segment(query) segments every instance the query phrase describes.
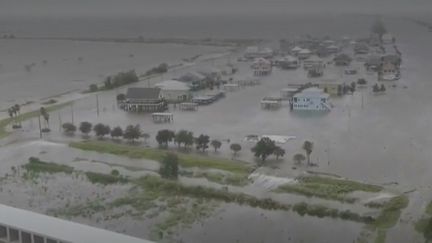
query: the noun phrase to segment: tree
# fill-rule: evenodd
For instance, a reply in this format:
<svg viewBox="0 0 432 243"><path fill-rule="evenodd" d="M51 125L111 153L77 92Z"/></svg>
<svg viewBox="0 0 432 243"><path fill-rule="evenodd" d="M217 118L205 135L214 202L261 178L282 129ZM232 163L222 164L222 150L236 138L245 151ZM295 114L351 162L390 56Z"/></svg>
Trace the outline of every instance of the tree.
<svg viewBox="0 0 432 243"><path fill-rule="evenodd" d="M211 142L211 146L213 147L215 152L217 152L217 150L221 147L222 143L218 140L212 140Z"/></svg>
<svg viewBox="0 0 432 243"><path fill-rule="evenodd" d="M123 136L123 131L121 127L118 126L112 129L110 134L112 138L118 138Z"/></svg>
<svg viewBox="0 0 432 243"><path fill-rule="evenodd" d="M377 19L372 26L371 30L372 32L373 33L378 35L380 39L386 32L387 34L387 31L381 19Z"/></svg>
<svg viewBox="0 0 432 243"><path fill-rule="evenodd" d="M180 147L182 143L183 143L185 147L192 142L193 144L193 133L189 131L183 130L179 130L181 131L177 132L174 139L175 143L177 143L178 147Z"/></svg>
<svg viewBox="0 0 432 243"><path fill-rule="evenodd" d="M109 75L104 81L104 85L105 89L106 89L108 90L113 88L113 85L111 81L111 77Z"/></svg>
<svg viewBox="0 0 432 243"><path fill-rule="evenodd" d="M134 142L135 139L139 139L139 138L141 135L141 130L139 125L138 124L134 126L132 125L128 125L124 131L123 135L123 139L124 138L132 142Z"/></svg>
<svg viewBox="0 0 432 243"><path fill-rule="evenodd" d="M174 132L170 130L165 129L158 131L158 132L156 136L156 140L160 146L164 145L164 147L168 147L168 143L172 141L176 137Z"/></svg>
<svg viewBox="0 0 432 243"><path fill-rule="evenodd" d="M110 127L107 125L101 124L103 123L99 123L97 124L93 127L93 131L94 131L97 137L101 138L110 133Z"/></svg>
<svg viewBox="0 0 432 243"><path fill-rule="evenodd" d="M75 132L77 128L76 127L74 124L68 122L66 123L65 123L62 125L63 131L67 134L73 135Z"/></svg>
<svg viewBox="0 0 432 243"><path fill-rule="evenodd" d="M126 95L124 94L118 94L116 97L116 98L118 102L126 100Z"/></svg>
<svg viewBox="0 0 432 243"><path fill-rule="evenodd" d="M426 242L430 242L432 239L432 218L431 218L429 219L428 219L423 232L424 237L426 240Z"/></svg>
<svg viewBox="0 0 432 243"><path fill-rule="evenodd" d="M303 154L297 153L299 154L295 154L293 157L293 161L294 159L295 164L301 164L306 158Z"/></svg>
<svg viewBox="0 0 432 243"><path fill-rule="evenodd" d="M240 144L236 143L234 143L230 145L230 149L234 152L234 156L236 156L239 151L241 151L242 148Z"/></svg>
<svg viewBox="0 0 432 243"><path fill-rule="evenodd" d="M160 166L159 173L161 176L161 177L169 179L177 179L178 177L179 164L178 160L179 160L177 155L173 153L167 153L165 157L163 159Z"/></svg>
<svg viewBox="0 0 432 243"><path fill-rule="evenodd" d="M264 162L269 155L273 154L274 151L276 147L275 142L271 140L271 139L267 137L264 137L260 139L255 146L251 149L254 154L255 157L260 158L261 158L262 162Z"/></svg>
<svg viewBox="0 0 432 243"><path fill-rule="evenodd" d="M276 146L273 153L276 157L277 161L279 158L279 157L283 157L285 154L285 150L278 146Z"/></svg>
<svg viewBox="0 0 432 243"><path fill-rule="evenodd" d="M386 90L385 86L383 83L380 88L381 93L382 92L385 92Z"/></svg>
<svg viewBox="0 0 432 243"><path fill-rule="evenodd" d="M378 84L375 84L373 87L373 92L376 93L380 92L380 86L379 88Z"/></svg>
<svg viewBox="0 0 432 243"><path fill-rule="evenodd" d="M310 164L310 156L313 150L313 143L309 141L305 141L302 148L304 149L302 150L305 150L307 157L307 162L309 166Z"/></svg>
<svg viewBox="0 0 432 243"><path fill-rule="evenodd" d="M354 93L356 89L356 83L354 82L352 82L350 86L352 94L353 93Z"/></svg>
<svg viewBox="0 0 432 243"><path fill-rule="evenodd" d="M366 85L367 83L367 81L363 78L361 78L357 80L357 84L360 85Z"/></svg>
<svg viewBox="0 0 432 243"><path fill-rule="evenodd" d="M41 107L40 110L40 114L44 119L46 123L47 128L49 128L49 114L45 108L43 107Z"/></svg>
<svg viewBox="0 0 432 243"><path fill-rule="evenodd" d="M95 92L98 91L98 87L97 84L91 84L89 87L89 91L91 92Z"/></svg>
<svg viewBox="0 0 432 243"><path fill-rule="evenodd" d="M201 150L202 150L203 153L209 146L208 145L210 141L210 139L208 135L204 135L202 134L197 138L196 139L196 149Z"/></svg>
<svg viewBox="0 0 432 243"><path fill-rule="evenodd" d="M80 125L79 129L81 132L82 133L87 136L89 132L90 133L92 129L92 124L90 122L84 121L85 122L81 122Z"/></svg>

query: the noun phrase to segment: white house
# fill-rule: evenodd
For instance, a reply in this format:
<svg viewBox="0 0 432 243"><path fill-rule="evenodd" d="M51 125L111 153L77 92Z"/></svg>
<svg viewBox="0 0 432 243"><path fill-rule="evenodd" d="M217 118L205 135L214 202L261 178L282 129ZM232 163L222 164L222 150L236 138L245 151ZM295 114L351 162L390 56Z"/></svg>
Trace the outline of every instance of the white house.
<svg viewBox="0 0 432 243"><path fill-rule="evenodd" d="M278 65L279 67L283 69L297 69L300 65L300 63L298 59L292 56L288 55L288 56L283 57L278 60L277 59Z"/></svg>
<svg viewBox="0 0 432 243"><path fill-rule="evenodd" d="M156 84L155 87L159 88L161 89L161 93L165 100L172 102L183 102L188 100L191 98L190 87L190 86L183 82L178 81L174 80L167 80Z"/></svg>
<svg viewBox="0 0 432 243"><path fill-rule="evenodd" d="M304 69L308 70L313 67L319 67L324 68L324 63L323 59L319 58L319 57L314 55L307 59L303 61L303 65Z"/></svg>
<svg viewBox="0 0 432 243"><path fill-rule="evenodd" d="M293 98L292 102L293 110L316 111L330 111L331 107L329 103L329 94L322 92L324 91L318 88L313 87L304 90L301 92L294 95Z"/></svg>
<svg viewBox="0 0 432 243"><path fill-rule="evenodd" d="M299 51L297 55L299 59L306 59L310 57L312 53L309 49L301 49L303 50Z"/></svg>
<svg viewBox="0 0 432 243"><path fill-rule="evenodd" d="M297 56L299 52L303 50L301 47L297 46L295 46L295 47L291 49L291 54Z"/></svg>
<svg viewBox="0 0 432 243"><path fill-rule="evenodd" d="M394 38L393 35L389 34L391 33L387 33L383 35L382 38L382 42L385 44L390 44L394 42Z"/></svg>
<svg viewBox="0 0 432 243"><path fill-rule="evenodd" d="M272 63L269 61L263 58L258 58L252 63L251 68L253 69L255 77L256 76L263 76L268 75L271 73L272 69Z"/></svg>

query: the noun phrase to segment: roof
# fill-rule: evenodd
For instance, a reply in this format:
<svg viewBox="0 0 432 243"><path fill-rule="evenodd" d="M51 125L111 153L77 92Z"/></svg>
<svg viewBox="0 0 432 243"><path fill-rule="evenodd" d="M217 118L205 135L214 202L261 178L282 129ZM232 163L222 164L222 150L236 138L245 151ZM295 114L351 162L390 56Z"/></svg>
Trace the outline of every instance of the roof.
<svg viewBox="0 0 432 243"><path fill-rule="evenodd" d="M296 52L303 50L301 47L297 46L296 46L291 50L295 52L298 51Z"/></svg>
<svg viewBox="0 0 432 243"><path fill-rule="evenodd" d="M310 87L312 88L308 88L297 94L293 96L296 97L311 97L311 96L315 97L328 98L329 96L329 94L323 92L323 90L315 87Z"/></svg>
<svg viewBox="0 0 432 243"><path fill-rule="evenodd" d="M305 61L305 62L309 61L310 62L321 62L324 60L319 57L315 55L314 55L310 57L306 60Z"/></svg>
<svg viewBox="0 0 432 243"><path fill-rule="evenodd" d="M127 89L126 98L129 99L159 99L160 97L160 93L161 89L159 88L148 88L136 87L132 87Z"/></svg>
<svg viewBox="0 0 432 243"><path fill-rule="evenodd" d="M151 242L142 239L136 238L121 234L81 224L52 217L37 213L0 204L0 223L11 227L43 236L66 242L81 243L97 242L112 243L149 243Z"/></svg>
<svg viewBox="0 0 432 243"><path fill-rule="evenodd" d="M163 90L177 90L186 91L190 90L190 87L186 84L182 82L174 80L167 80L156 84L155 87L157 87Z"/></svg>
<svg viewBox="0 0 432 243"><path fill-rule="evenodd" d="M309 54L312 52L308 49L303 49L299 51L299 54Z"/></svg>
<svg viewBox="0 0 432 243"><path fill-rule="evenodd" d="M271 65L271 62L264 58L258 58L254 60L253 64L263 63Z"/></svg>

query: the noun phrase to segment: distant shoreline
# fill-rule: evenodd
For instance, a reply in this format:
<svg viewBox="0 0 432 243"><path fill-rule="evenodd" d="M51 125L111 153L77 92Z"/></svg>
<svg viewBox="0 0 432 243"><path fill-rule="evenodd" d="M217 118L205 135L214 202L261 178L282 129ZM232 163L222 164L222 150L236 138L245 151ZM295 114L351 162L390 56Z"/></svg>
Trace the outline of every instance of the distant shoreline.
<svg viewBox="0 0 432 243"><path fill-rule="evenodd" d="M262 39L238 39L234 38L218 39L205 38L201 39L175 38L155 38L133 37L117 38L119 37L47 37L16 36L12 37L0 38L0 40L52 40L75 41L100 42L119 43L156 44L171 44L194 45L210 46L227 47L236 47L241 46L252 45L260 43L266 40Z"/></svg>

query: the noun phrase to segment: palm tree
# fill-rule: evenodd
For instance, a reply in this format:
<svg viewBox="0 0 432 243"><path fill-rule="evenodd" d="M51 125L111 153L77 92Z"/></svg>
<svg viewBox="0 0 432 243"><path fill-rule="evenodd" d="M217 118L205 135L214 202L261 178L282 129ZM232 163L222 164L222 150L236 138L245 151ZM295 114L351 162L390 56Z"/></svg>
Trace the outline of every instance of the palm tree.
<svg viewBox="0 0 432 243"><path fill-rule="evenodd" d="M17 119L20 114L20 105L18 104L16 104L13 106L15 110L15 115ZM21 126L21 121L19 121L20 124L19 125Z"/></svg>
<svg viewBox="0 0 432 243"><path fill-rule="evenodd" d="M305 150L307 157L307 162L308 160L307 164L310 165L310 154L312 153L313 149L313 143L309 141L305 141L303 145L303 150Z"/></svg>
<svg viewBox="0 0 432 243"><path fill-rule="evenodd" d="M41 107L40 110L40 115L42 115L46 123L46 125L47 127L45 128L49 128L49 114L45 108L43 107Z"/></svg>

